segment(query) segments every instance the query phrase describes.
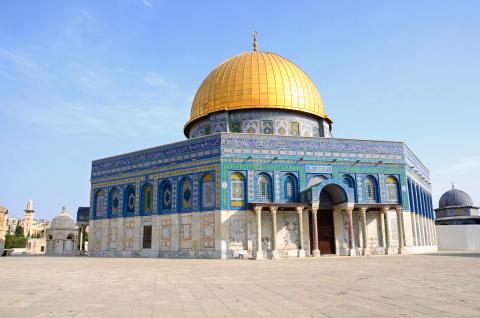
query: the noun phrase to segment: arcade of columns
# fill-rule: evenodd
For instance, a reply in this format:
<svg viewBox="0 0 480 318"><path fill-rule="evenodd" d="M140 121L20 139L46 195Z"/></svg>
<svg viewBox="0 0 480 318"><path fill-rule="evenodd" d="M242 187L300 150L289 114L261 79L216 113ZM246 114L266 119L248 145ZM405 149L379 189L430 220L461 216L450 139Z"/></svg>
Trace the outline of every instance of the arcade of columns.
<svg viewBox="0 0 480 318"><path fill-rule="evenodd" d="M414 227L413 239L415 246L432 245L436 244L436 237L433 223L425 220L421 219L415 214ZM391 229L387 217L388 213L392 208L388 206L383 206L380 210L381 241L379 242L384 248L384 252L386 255L395 253L391 247ZM398 248L398 254L405 254L405 235L403 217L403 211L401 207L394 206L397 218ZM356 256L354 244L353 215L355 207L348 207L345 209L341 209L347 212L348 232L348 256ZM318 208L312 207L306 209L310 210L312 219L313 242L312 257L320 257L320 252L318 244L318 229L317 216ZM366 215L368 208L363 206L357 209L360 214L362 239L362 255L369 255L369 250L367 247L367 220ZM299 240L297 257L305 257L304 243L303 216L304 206L297 206L296 209L298 217ZM278 206L270 206L268 207L272 217L273 244L272 249L272 258L278 258L277 217ZM255 259L264 259L261 238L261 220L262 206L254 206L254 210L257 218L257 249ZM334 210L333 214L338 212Z"/></svg>

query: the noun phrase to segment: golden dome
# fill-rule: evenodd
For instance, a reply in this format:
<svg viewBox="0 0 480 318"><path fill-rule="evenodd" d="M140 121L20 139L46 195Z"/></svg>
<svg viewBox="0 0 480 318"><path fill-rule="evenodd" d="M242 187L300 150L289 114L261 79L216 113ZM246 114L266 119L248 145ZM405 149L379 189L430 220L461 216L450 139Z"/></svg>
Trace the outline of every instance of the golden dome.
<svg viewBox="0 0 480 318"><path fill-rule="evenodd" d="M203 82L197 92L192 104L190 120L185 126L185 131L192 122L213 112L256 108L260 109L289 110L312 114L331 121L325 113L322 99L318 90L309 77L297 66L287 59L276 54L262 51L253 51L239 54L227 60L214 69Z"/></svg>

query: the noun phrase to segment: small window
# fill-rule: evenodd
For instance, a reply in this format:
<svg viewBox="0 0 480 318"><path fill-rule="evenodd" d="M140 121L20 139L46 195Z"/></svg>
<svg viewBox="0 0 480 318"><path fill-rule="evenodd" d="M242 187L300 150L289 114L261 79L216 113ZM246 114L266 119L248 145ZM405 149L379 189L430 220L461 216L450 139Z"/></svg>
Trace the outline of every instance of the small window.
<svg viewBox="0 0 480 318"><path fill-rule="evenodd" d="M41 246L40 250L42 251L40 252L44 252L45 250L45 246Z"/></svg>
<svg viewBox="0 0 480 318"><path fill-rule="evenodd" d="M300 134L299 123L297 122L290 122L289 125L289 135L294 136L299 136Z"/></svg>
<svg viewBox="0 0 480 318"><path fill-rule="evenodd" d="M150 225L143 227L143 248L145 249L149 249L151 248L152 240L152 226Z"/></svg>

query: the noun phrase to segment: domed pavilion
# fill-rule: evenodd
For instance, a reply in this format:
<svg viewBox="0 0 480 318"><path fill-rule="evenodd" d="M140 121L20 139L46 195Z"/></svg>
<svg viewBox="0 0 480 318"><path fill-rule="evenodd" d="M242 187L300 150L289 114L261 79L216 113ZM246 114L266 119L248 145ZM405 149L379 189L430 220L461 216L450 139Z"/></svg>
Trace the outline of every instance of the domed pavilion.
<svg viewBox="0 0 480 318"><path fill-rule="evenodd" d="M67 212L66 208L64 206L59 215L54 218L51 222L50 227L46 233L47 244L46 255L76 255L77 232L78 230L74 220Z"/></svg>
<svg viewBox="0 0 480 318"><path fill-rule="evenodd" d="M258 50L255 36L253 51L241 53L224 61L208 74L196 93L191 107L190 118L183 128L187 140L93 161L91 175L91 203L89 227L89 254L95 256L217 258L247 257L257 259L315 256L331 254L354 256L377 254L418 253L437 250L429 171L403 142L333 138L332 120L327 114L325 104L312 78L293 62L277 54ZM379 109L388 110L388 105L380 105Z"/></svg>
<svg viewBox="0 0 480 318"><path fill-rule="evenodd" d="M436 225L462 224L480 224L480 219L479 208L474 205L470 195L463 191L455 188L452 183L452 189L444 193L439 200L439 207L435 209L436 215Z"/></svg>

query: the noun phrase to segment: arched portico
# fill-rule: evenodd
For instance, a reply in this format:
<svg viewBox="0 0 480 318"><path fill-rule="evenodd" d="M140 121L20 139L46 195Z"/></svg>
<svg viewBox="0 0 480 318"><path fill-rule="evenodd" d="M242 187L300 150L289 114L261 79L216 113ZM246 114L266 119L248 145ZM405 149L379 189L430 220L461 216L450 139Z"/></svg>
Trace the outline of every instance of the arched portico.
<svg viewBox="0 0 480 318"><path fill-rule="evenodd" d="M353 247L353 225L351 217L354 203L354 193L348 188L346 188L341 180L330 179L324 181L319 184L312 187L312 200L311 217L309 221L311 235L310 236L312 252L313 257L322 254L336 254L335 237L335 211L347 211L348 228L349 246L349 255Z"/></svg>

